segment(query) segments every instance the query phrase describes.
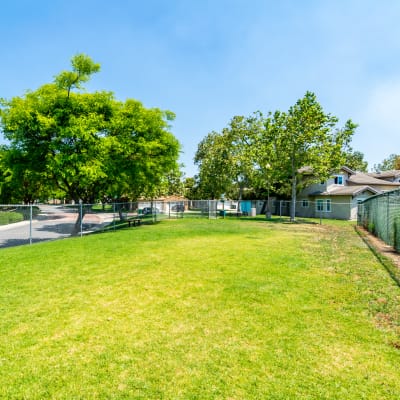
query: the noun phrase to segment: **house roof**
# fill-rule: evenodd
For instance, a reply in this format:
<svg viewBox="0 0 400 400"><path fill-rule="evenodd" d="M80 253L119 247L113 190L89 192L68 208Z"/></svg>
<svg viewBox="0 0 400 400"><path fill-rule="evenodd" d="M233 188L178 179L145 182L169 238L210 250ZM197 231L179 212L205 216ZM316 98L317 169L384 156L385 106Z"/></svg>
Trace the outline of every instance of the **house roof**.
<svg viewBox="0 0 400 400"><path fill-rule="evenodd" d="M357 173L355 174L350 176L347 182L351 185L353 184L358 185L377 185L396 186L400 186L400 183L391 182L385 181L381 179L378 179L365 173Z"/></svg>
<svg viewBox="0 0 400 400"><path fill-rule="evenodd" d="M400 170L387 170L389 171L376 172L372 173L368 173L367 175L378 179L395 178L400 176Z"/></svg>
<svg viewBox="0 0 400 400"><path fill-rule="evenodd" d="M348 172L351 175L353 175L357 173L357 172L345 166L343 166L339 169L346 171L344 172Z"/></svg>
<svg viewBox="0 0 400 400"><path fill-rule="evenodd" d="M310 166L304 166L300 168L297 171L298 173L308 175L313 173L313 168Z"/></svg>
<svg viewBox="0 0 400 400"><path fill-rule="evenodd" d="M314 174L313 173L313 168L310 166L304 166L300 168L299 168L297 172L301 174L308 175ZM350 174L351 175L356 174L357 172L345 166L341 166L337 172L344 171Z"/></svg>
<svg viewBox="0 0 400 400"><path fill-rule="evenodd" d="M163 196L159 197L154 201L168 201L166 202L173 201L184 201L189 200L183 196L177 195L170 195L168 196Z"/></svg>
<svg viewBox="0 0 400 400"><path fill-rule="evenodd" d="M365 191L368 191L374 194L382 193L381 192L381 191L367 185L364 185L360 186L348 186L338 187L331 190L322 192L322 191L311 193L310 196L355 196Z"/></svg>

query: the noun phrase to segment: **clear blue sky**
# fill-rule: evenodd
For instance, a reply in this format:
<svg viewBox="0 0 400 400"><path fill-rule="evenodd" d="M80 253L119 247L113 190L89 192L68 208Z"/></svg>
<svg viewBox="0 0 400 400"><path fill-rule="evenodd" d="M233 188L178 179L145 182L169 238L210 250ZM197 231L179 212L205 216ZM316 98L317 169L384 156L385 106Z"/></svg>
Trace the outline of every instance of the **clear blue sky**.
<svg viewBox="0 0 400 400"><path fill-rule="evenodd" d="M353 148L363 152L370 168L392 153L400 153L397 137L400 123L400 1L394 0L287 0L79 0L17 0L2 2L0 17L1 52L0 67L0 97L9 98L23 95L28 88L33 90L52 79L60 71L69 68L71 56L84 52L101 64L101 70L87 86L87 90L111 90L118 99L136 98L146 106L172 110L177 116L171 129L181 143L183 152L181 158L188 176L194 175L193 157L199 142L209 132L222 130L234 115L248 115L255 111L285 111L309 90L315 92L325 111L340 117L340 127L350 118L359 125L353 140Z"/></svg>

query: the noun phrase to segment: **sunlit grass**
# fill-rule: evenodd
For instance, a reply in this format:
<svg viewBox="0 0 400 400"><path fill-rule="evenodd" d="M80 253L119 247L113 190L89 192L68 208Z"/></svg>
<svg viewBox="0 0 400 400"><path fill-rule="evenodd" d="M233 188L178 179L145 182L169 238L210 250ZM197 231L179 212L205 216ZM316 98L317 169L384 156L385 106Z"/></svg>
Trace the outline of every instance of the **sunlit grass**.
<svg viewBox="0 0 400 400"><path fill-rule="evenodd" d="M4 250L0 251L0 368L0 398L57 399L345 399L396 399L400 390L398 367L400 360L400 338L399 325L400 291L348 223L273 223L262 220L189 220L183 219L80 238Z"/></svg>

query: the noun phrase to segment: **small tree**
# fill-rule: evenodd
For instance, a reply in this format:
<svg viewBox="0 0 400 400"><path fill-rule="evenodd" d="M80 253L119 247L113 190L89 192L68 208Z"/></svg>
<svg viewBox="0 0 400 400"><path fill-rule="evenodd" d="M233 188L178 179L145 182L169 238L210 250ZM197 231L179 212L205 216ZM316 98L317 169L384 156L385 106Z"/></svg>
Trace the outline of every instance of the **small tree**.
<svg viewBox="0 0 400 400"><path fill-rule="evenodd" d="M375 164L373 169L377 172L392 170L400 170L400 155L396 154L392 153L394 154L388 155L390 156L382 161L382 162L376 165Z"/></svg>
<svg viewBox="0 0 400 400"><path fill-rule="evenodd" d="M216 132L210 132L199 144L194 160L195 164L199 166L199 173L198 177L199 183L199 191L205 196L214 199L218 198L223 194L232 190L233 182L233 169L231 153L231 145L225 131L220 134Z"/></svg>
<svg viewBox="0 0 400 400"><path fill-rule="evenodd" d="M216 198L224 193L231 197L237 197L241 199L245 187L252 187L254 184L255 172L255 154L256 150L255 146L259 129L262 129L262 123L259 113L249 117L239 116L233 117L228 126L223 129L221 133L212 132L199 144L195 159L195 163L199 166L199 171L200 189L205 193L209 192L212 198Z"/></svg>
<svg viewBox="0 0 400 400"><path fill-rule="evenodd" d="M350 148L345 154L345 162L344 162L347 167L355 171L363 172L367 172L368 168L368 162L364 160L364 155L362 152L358 151L354 151Z"/></svg>

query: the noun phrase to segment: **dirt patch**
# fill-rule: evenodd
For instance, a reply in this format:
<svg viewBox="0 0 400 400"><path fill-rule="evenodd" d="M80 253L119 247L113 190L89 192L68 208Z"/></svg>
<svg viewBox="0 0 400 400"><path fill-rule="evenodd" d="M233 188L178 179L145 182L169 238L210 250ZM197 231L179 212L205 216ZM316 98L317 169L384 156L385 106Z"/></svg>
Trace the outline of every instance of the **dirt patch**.
<svg viewBox="0 0 400 400"><path fill-rule="evenodd" d="M392 261L395 266L400 269L400 254L396 252L396 251L393 247L388 245L380 239L376 237L369 232L364 228L356 225L356 229L359 233L365 242L377 252L381 255L387 258Z"/></svg>

